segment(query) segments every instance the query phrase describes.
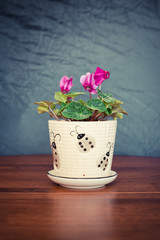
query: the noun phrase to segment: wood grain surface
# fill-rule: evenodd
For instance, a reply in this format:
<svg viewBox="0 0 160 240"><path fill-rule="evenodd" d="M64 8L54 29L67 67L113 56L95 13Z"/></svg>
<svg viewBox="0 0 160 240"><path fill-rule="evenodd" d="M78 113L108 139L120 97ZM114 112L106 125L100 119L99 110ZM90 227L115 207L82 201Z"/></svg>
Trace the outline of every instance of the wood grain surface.
<svg viewBox="0 0 160 240"><path fill-rule="evenodd" d="M156 240L160 239L160 158L140 157L115 156L112 169L118 173L117 179L112 183L102 188L95 190L77 190L64 188L51 182L48 178L46 174L48 170L52 169L52 155L32 155L28 156L0 156L0 240L24 240L28 239L41 240L74 240L79 239L88 240L113 240Z"/></svg>

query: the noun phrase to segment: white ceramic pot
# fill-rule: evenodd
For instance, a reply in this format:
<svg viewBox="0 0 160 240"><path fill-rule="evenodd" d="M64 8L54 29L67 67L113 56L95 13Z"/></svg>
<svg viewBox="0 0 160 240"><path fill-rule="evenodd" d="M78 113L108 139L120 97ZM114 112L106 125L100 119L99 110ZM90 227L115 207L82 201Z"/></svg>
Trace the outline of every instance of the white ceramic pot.
<svg viewBox="0 0 160 240"><path fill-rule="evenodd" d="M114 149L116 132L117 124L117 120L100 121L80 122L82 121L69 122L65 121L49 120L48 122L50 139L50 143L53 154L53 170L48 173L49 178L55 182L58 177L60 180L73 179L79 179L79 182L84 182L83 180L90 179L93 183L93 179L102 179L109 180L109 177L112 176L116 177L117 175L115 172L111 171L113 154ZM78 183L74 185L69 183L64 184L58 181L56 182L64 186L75 187L80 187L80 184ZM91 187L96 187L94 183ZM82 183L82 188L84 188L83 185Z"/></svg>

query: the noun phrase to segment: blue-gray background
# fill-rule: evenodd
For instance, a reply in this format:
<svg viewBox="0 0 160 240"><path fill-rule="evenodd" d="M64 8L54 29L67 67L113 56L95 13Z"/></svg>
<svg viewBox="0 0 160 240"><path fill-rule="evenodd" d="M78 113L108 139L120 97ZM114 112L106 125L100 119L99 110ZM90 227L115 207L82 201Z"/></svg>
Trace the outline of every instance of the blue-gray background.
<svg viewBox="0 0 160 240"><path fill-rule="evenodd" d="M119 0L65 0L61 1L51 0L0 0L0 7L0 155L9 155L50 153L47 121L50 117L46 115L39 115L33 102L43 100L54 100L54 92L59 90L59 81L63 75L73 76L73 91L84 91L79 82L79 77L87 72L94 72L97 66L110 71L111 78L103 83L103 90L112 93L117 98L125 102L123 107L129 112L129 116L124 116L124 120L119 120L116 141L115 154L126 155L160 156L160 82L160 0L131 0L127 1Z"/></svg>

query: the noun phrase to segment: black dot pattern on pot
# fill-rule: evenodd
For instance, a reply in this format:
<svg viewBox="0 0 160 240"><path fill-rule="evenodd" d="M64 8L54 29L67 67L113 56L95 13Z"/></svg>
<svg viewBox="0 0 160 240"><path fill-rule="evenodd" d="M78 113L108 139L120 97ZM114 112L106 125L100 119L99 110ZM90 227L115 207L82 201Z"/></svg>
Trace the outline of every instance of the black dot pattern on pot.
<svg viewBox="0 0 160 240"><path fill-rule="evenodd" d="M95 140L90 136L86 136L82 138L81 137L80 141L77 142L77 146L79 151L83 153L87 153L88 152L95 147Z"/></svg>
<svg viewBox="0 0 160 240"><path fill-rule="evenodd" d="M54 168L57 167L55 168L60 168L60 164L58 152L57 151L53 151L53 162Z"/></svg>
<svg viewBox="0 0 160 240"><path fill-rule="evenodd" d="M108 157L107 159L105 155L103 155L98 159L97 163L97 167L103 171L105 171L107 167L108 163Z"/></svg>

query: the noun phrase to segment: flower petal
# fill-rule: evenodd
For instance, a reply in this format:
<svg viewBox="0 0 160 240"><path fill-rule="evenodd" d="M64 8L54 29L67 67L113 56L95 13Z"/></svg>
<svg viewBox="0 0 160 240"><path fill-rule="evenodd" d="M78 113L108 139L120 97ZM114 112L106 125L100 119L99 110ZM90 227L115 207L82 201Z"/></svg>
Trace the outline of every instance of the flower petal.
<svg viewBox="0 0 160 240"><path fill-rule="evenodd" d="M86 76L84 75L83 74L80 78L80 82L84 87L85 83L85 80Z"/></svg>
<svg viewBox="0 0 160 240"><path fill-rule="evenodd" d="M89 86L91 84L92 80L91 73L89 72L87 73L86 74L86 84Z"/></svg>
<svg viewBox="0 0 160 240"><path fill-rule="evenodd" d="M92 84L92 88L95 89L99 86L98 85L97 86L93 80Z"/></svg>
<svg viewBox="0 0 160 240"><path fill-rule="evenodd" d="M69 92L72 86L73 86L72 79L73 81L73 77L71 77L68 81L68 86L67 84L66 92Z"/></svg>
<svg viewBox="0 0 160 240"><path fill-rule="evenodd" d="M110 72L109 71L105 71L105 77L107 80L110 76Z"/></svg>
<svg viewBox="0 0 160 240"><path fill-rule="evenodd" d="M64 85L67 79L69 79L66 75L62 77L60 81L60 87L61 89Z"/></svg>
<svg viewBox="0 0 160 240"><path fill-rule="evenodd" d="M95 73L96 74L103 73L106 72L102 69L98 67L97 66Z"/></svg>
<svg viewBox="0 0 160 240"><path fill-rule="evenodd" d="M89 92L92 94L97 94L97 90L95 89L93 89Z"/></svg>
<svg viewBox="0 0 160 240"><path fill-rule="evenodd" d="M62 93L66 93L70 91L70 90L73 85L72 82L73 78L72 76L69 80L69 77L65 76L63 76L60 81L60 88Z"/></svg>
<svg viewBox="0 0 160 240"><path fill-rule="evenodd" d="M98 86L102 84L102 83L105 79L100 76L95 79L95 84Z"/></svg>
<svg viewBox="0 0 160 240"><path fill-rule="evenodd" d="M80 81L83 86L85 90L93 94L97 93L96 88L98 87L95 83L93 77L93 72L92 75L89 71L88 73L85 74L87 75L82 75L80 79Z"/></svg>
<svg viewBox="0 0 160 240"><path fill-rule="evenodd" d="M95 73L94 74L95 84L98 86L102 84L102 82L110 77L110 73L109 72L102 69L98 67L97 66Z"/></svg>

